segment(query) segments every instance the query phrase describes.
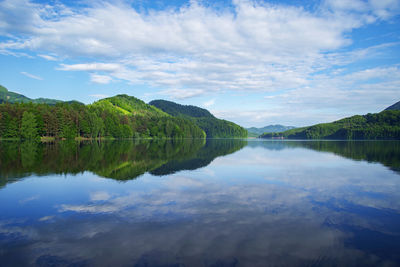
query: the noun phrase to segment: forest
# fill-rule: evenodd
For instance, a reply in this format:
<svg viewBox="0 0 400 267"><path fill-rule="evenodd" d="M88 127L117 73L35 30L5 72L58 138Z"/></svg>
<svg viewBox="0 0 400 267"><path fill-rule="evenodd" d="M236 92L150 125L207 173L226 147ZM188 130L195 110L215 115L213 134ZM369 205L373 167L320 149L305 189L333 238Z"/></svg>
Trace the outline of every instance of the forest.
<svg viewBox="0 0 400 267"><path fill-rule="evenodd" d="M148 103L154 106L173 116L181 118L190 121L195 124L199 126L205 132L207 137L214 138L239 137L247 137L248 133L246 129L232 122L216 118L207 110L195 106L187 105L181 105L170 101L162 100L155 100Z"/></svg>
<svg viewBox="0 0 400 267"><path fill-rule="evenodd" d="M125 95L119 95L114 97L100 100L90 105L85 105L75 102L66 103L62 102L53 105L32 103L4 103L0 104L0 138L5 139L16 139L33 140L42 137L54 139L67 139L82 138L86 139L103 138L205 138L205 133L198 126L181 118L176 118L171 116L152 106L146 104L141 100Z"/></svg>
<svg viewBox="0 0 400 267"><path fill-rule="evenodd" d="M299 139L341 139L350 140L354 139L377 140L381 140L385 139L392 140L396 140L400 139L400 110L386 110L379 113L368 114L364 115L357 115L339 120L331 123L323 123L312 126L293 129L278 133L265 133L260 136L260 138L276 138Z"/></svg>

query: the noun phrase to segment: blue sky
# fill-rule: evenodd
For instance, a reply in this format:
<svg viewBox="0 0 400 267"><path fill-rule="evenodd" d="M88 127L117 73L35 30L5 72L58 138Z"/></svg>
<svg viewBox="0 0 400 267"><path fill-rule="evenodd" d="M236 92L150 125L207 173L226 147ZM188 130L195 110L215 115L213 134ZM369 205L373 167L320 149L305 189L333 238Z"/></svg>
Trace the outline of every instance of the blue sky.
<svg viewBox="0 0 400 267"><path fill-rule="evenodd" d="M91 103L101 98L123 93L137 97L147 102L156 99L167 99L183 104L197 105L208 109L218 117L230 120L247 127L280 123L287 125L302 126L339 119L347 116L377 112L400 100L400 0L383 0L257 1L253 0L155 1L142 0L124 1L44 1L6 0L0 2L0 83L9 89L32 98L45 97L66 100L76 99L85 103Z"/></svg>

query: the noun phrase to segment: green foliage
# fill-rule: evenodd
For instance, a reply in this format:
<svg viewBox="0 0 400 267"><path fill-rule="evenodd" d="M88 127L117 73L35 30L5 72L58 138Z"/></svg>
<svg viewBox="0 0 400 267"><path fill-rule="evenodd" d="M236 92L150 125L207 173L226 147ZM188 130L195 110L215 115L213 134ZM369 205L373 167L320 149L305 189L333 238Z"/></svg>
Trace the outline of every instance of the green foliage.
<svg viewBox="0 0 400 267"><path fill-rule="evenodd" d="M113 97L103 99L92 104L93 107L99 107L102 109L110 111L119 113L123 115L145 116L160 117L166 117L169 115L164 112L152 106L147 104L141 100L131 96L125 95L118 95Z"/></svg>
<svg viewBox="0 0 400 267"><path fill-rule="evenodd" d="M0 85L0 93L7 93L8 92L7 88L3 87L5 86Z"/></svg>
<svg viewBox="0 0 400 267"><path fill-rule="evenodd" d="M53 105L26 103L18 103L12 104L6 103L0 104L0 138L18 138L31 139L32 131L27 131L29 125L35 125L32 128L36 129L35 135L45 136L57 138L73 139L77 137L84 138L100 138L104 137L117 138L177 138L204 138L206 133L193 123L181 118L175 118L156 108L146 104L142 101L135 98L124 95L118 96L101 100L91 105L86 106L79 103L59 103ZM25 119L23 114L30 114L30 122L24 122L23 130L19 127Z"/></svg>
<svg viewBox="0 0 400 267"><path fill-rule="evenodd" d="M26 110L23 114L21 122L21 135L22 139L29 140L34 140L39 138L36 120L34 114Z"/></svg>
<svg viewBox="0 0 400 267"><path fill-rule="evenodd" d="M378 113L368 114L363 116L357 115L330 123L318 124L313 126L293 129L280 133L265 133L259 137L263 138L273 138L304 139L341 139L345 140L358 139L374 140L383 139L400 139L400 111L396 110L389 110Z"/></svg>
<svg viewBox="0 0 400 267"><path fill-rule="evenodd" d="M386 110L400 110L400 101L392 105L385 109Z"/></svg>
<svg viewBox="0 0 400 267"><path fill-rule="evenodd" d="M149 103L149 104L156 107L173 116L179 116L198 117L202 117L215 118L208 110L200 108L195 106L189 105L181 105L170 101L162 100L154 100Z"/></svg>
<svg viewBox="0 0 400 267"><path fill-rule="evenodd" d="M224 120L213 118L205 118L193 118L193 120L197 125L205 131L207 137L214 138L219 138L240 137L247 137L247 130L236 124L235 123Z"/></svg>
<svg viewBox="0 0 400 267"><path fill-rule="evenodd" d="M199 126L205 133L208 138L219 138L242 137L247 137L247 130L234 123L225 120L221 120L214 117L210 112L205 109L193 106L187 106L178 104L170 101L160 100L156 100L148 103L162 110L172 116L178 117L184 119L193 123Z"/></svg>

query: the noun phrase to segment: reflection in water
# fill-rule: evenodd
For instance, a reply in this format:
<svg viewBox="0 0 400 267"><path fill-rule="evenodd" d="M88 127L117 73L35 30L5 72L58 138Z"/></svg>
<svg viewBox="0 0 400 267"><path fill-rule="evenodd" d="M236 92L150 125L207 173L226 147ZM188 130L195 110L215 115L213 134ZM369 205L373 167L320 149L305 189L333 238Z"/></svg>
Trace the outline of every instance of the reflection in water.
<svg viewBox="0 0 400 267"><path fill-rule="evenodd" d="M76 174L89 170L100 176L120 180L129 180L148 172L157 175L165 175L174 173L181 170L192 170L206 166L212 162L216 157L232 153L244 147L248 141L237 139L209 140L199 139L186 139L182 140L143 140L135 142L127 141L113 141L97 143L72 142L44 143L25 142L20 144L15 142L0 142L0 177L1 181L0 185L17 178L28 176L32 174L42 175L55 174Z"/></svg>
<svg viewBox="0 0 400 267"><path fill-rule="evenodd" d="M331 152L337 155L355 160L364 160L370 162L378 162L386 166L395 171L400 172L400 141L308 141L264 141L264 142L256 140L248 143L250 147L263 147L269 150L278 150L288 148L304 148L327 152Z"/></svg>
<svg viewBox="0 0 400 267"><path fill-rule="evenodd" d="M33 176L15 183L10 183L0 190L0 202L8 204L0 206L0 262L5 266L24 266L29 265L52 266L267 266L396 266L400 264L399 248L400 240L400 176L379 164L371 164L367 162L380 162L391 168L396 168L385 155L399 151L381 148L355 148L353 144L337 145L320 143L251 141L243 148L246 142L214 140L206 144L135 144L128 151L105 144L88 147L86 143L67 153L70 148L39 146L36 150L27 148L34 156L34 162L44 162L45 149L56 150L58 159L47 159L41 168L36 169L29 163L17 163L25 172L18 172L11 162L16 162L22 147L16 147L16 158L4 167L2 155L1 175L35 173L44 177ZM125 161L141 168L142 178L123 183L110 179L98 179L100 173L115 174L119 177L126 177L125 172L118 172ZM76 160L82 157L83 150L88 151L84 163ZM58 166L61 162L72 165L70 169ZM63 173L67 175L43 175L46 173ZM163 179L153 176L159 174L167 175ZM360 156L363 152L356 151L365 151L369 157ZM15 152L2 150L10 155ZM335 153L320 153L327 150Z"/></svg>

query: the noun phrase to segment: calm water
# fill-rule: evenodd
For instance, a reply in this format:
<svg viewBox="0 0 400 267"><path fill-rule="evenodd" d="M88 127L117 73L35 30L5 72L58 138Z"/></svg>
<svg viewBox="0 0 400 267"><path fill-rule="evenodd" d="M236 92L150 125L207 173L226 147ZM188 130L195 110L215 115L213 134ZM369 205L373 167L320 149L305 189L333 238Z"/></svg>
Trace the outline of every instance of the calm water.
<svg viewBox="0 0 400 267"><path fill-rule="evenodd" d="M372 142L216 140L199 141L186 140L179 142L127 142L35 144L0 142L0 266L294 266L400 266L400 142Z"/></svg>

